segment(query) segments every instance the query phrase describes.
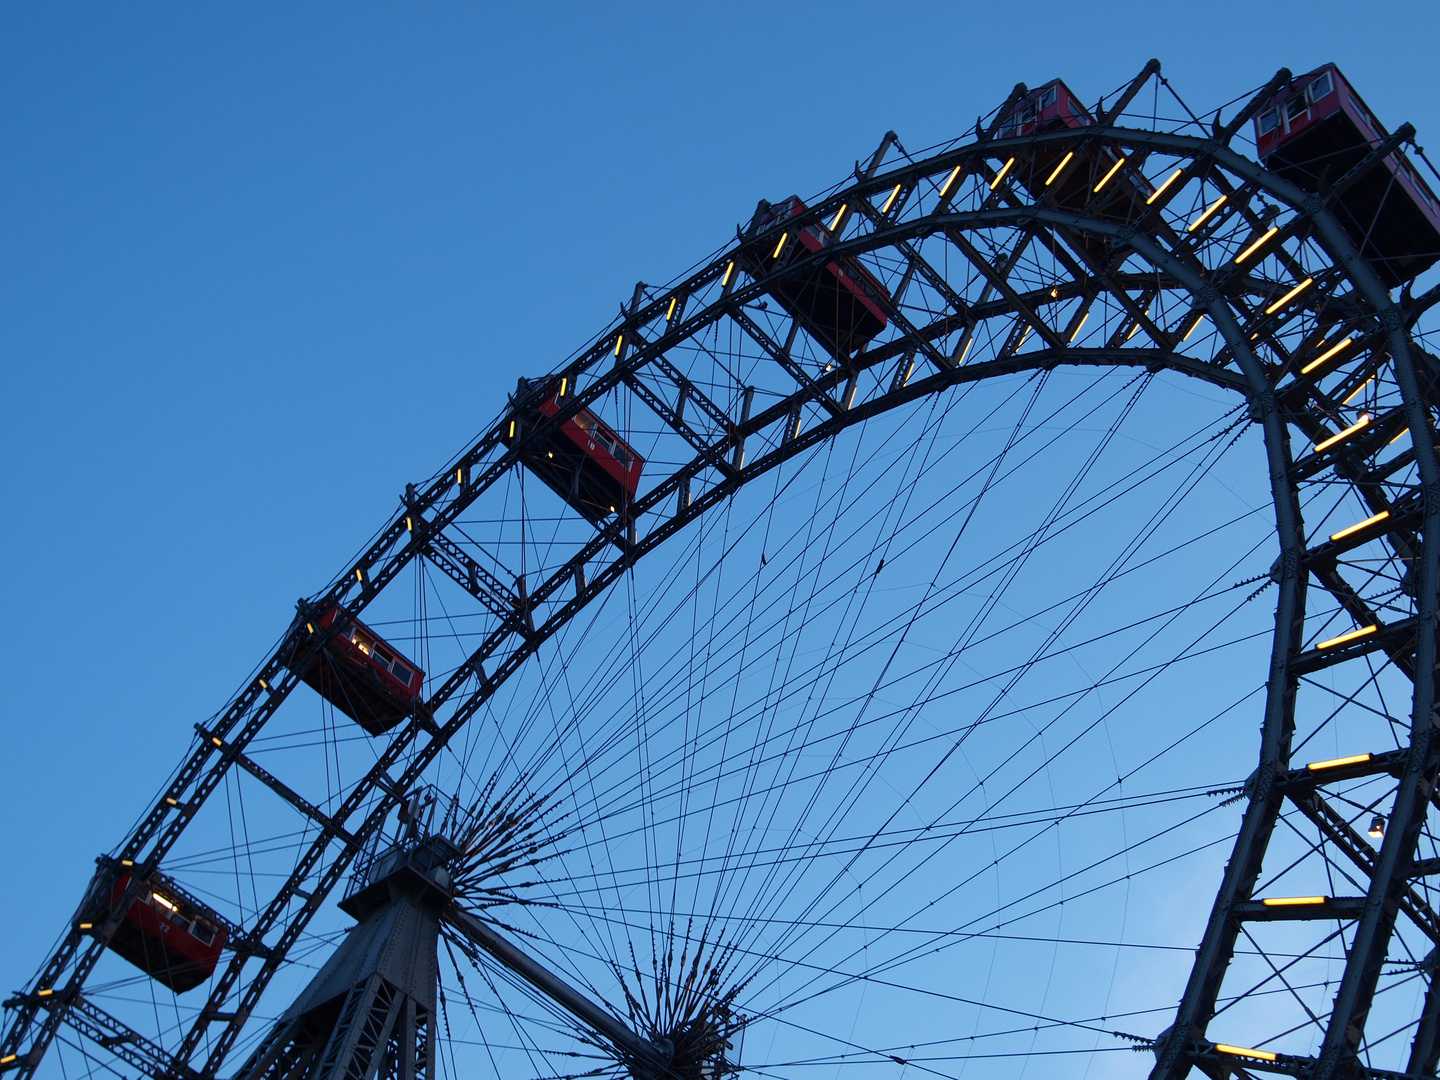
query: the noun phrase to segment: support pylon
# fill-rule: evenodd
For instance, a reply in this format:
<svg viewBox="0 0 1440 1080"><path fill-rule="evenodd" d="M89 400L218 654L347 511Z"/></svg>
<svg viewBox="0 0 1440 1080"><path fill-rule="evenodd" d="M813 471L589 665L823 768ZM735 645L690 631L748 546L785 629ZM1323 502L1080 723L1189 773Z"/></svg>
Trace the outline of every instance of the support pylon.
<svg viewBox="0 0 1440 1080"><path fill-rule="evenodd" d="M434 1024L438 978L437 949L440 913L452 898L449 863L459 852L441 836L403 842L379 853L357 877L357 888L339 906L359 922L235 1076L235 1080L432 1080L435 1074Z"/></svg>

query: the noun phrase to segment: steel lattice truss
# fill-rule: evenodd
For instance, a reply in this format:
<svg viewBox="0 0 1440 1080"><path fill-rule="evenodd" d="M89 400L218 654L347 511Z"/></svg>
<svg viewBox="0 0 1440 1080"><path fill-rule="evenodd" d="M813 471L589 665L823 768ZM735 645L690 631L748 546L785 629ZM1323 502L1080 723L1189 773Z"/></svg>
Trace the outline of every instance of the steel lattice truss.
<svg viewBox="0 0 1440 1080"><path fill-rule="evenodd" d="M426 483L418 485L362 555L312 600L360 614L415 560L425 560L467 594L486 630L466 662L432 689L429 715L392 731L369 771L326 813L301 776L275 775L252 759L251 745L298 682L285 660L308 644L301 619L223 712L202 729L174 780L116 854L141 868L159 868L228 772L245 769L314 827L307 850L236 937L250 945L227 954L205 1005L167 1047L105 1014L84 995L102 940L71 929L12 1008L0 1052L6 1067L29 1077L56 1036L84 1043L87 1053L157 1077L217 1077L275 973L358 853L499 686L637 561L748 483L854 425L971 381L1071 364L1172 370L1239 394L1265 438L1280 553L1272 572L1278 600L1258 766L1243 791L1247 807L1177 1016L1155 1043L1155 1078L1273 1072L1322 1078L1355 1072L1366 1040L1401 1027L1412 1046L1407 1075L1434 1075L1440 1051L1440 981L1433 981L1440 925L1423 880L1440 867L1417 854L1440 767L1434 733L1440 478L1433 443L1437 369L1411 335L1434 296L1391 298L1336 223L1325 197L1305 194L1228 145L1283 74L1223 124L1137 127L1116 120L1159 65L1147 69L1092 127L1006 140L992 126L916 161L897 153L892 135L853 180L812 201L802 219L738 239L694 272L664 288L639 287L617 321L553 375L573 388L551 428L587 406L614 417L642 417L661 432L632 512L592 526L576 518L562 537L530 552L516 581L484 539L455 526L462 512L487 503L549 429L543 424L506 445L508 413ZM889 288L888 329L857 356L831 356L768 297L774 280L846 255L857 258ZM1246 992L1297 978L1339 935L1346 955L1311 1056L1255 1053L1223 1043ZM1399 747L1316 770L1291 760L1292 751L1388 670L1403 673L1414 693ZM1027 170L1040 154L1064 153L1064 169L1093 169L1101 145L1124 160L1114 178L1090 177L1097 207L1117 184L1146 176L1157 197L1133 202L1125 215L1057 206ZM1421 1013L1402 1016L1372 1007L1397 963L1427 980ZM745 272L757 253L782 250L787 229L816 225L827 240L758 279ZM1381 806L1389 825L1378 851L1357 833L1349 805ZM1278 896L1324 891L1308 903L1266 904ZM1231 961L1242 938L1256 950L1243 964ZM1356 169L1369 170L1396 147L1385 145ZM1212 1022L1222 993L1241 1000Z"/></svg>

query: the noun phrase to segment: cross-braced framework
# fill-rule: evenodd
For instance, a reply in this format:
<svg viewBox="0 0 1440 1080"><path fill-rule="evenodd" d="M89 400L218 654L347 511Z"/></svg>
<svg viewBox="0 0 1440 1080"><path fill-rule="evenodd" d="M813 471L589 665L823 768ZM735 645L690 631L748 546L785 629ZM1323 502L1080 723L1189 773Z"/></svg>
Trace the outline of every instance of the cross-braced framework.
<svg viewBox="0 0 1440 1080"><path fill-rule="evenodd" d="M447 934L462 997L490 1031L505 1013L537 1076L625 1068L642 1075L713 1076L767 1053L765 1072L832 1063L953 1073L1006 1032L875 1035L829 1031L802 1003L869 987L878 1026L941 1007L1003 1011L1031 1043L1052 1026L1130 1040L1161 1079L1189 1075L1434 1076L1440 1052L1440 925L1429 880L1440 864L1428 819L1440 764L1434 682L1440 493L1433 434L1440 366L1423 345L1434 290L1388 292L1335 217L1335 199L1401 147L1397 137L1313 193L1266 170L1231 144L1288 73L1202 123L1150 64L1084 126L1014 136L1002 126L1023 87L969 137L912 157L891 134L851 179L783 216L760 214L722 251L667 287L638 286L614 323L560 368L518 392L497 421L427 482L409 487L395 516L294 622L228 706L199 726L193 749L112 857L129 882L104 914L68 924L39 973L10 1002L0 1067L28 1076L57 1056L86 1073L212 1079L249 1057L325 937L326 900L393 815L429 784L450 790L447 830L471 837L480 863ZM1204 789L1127 795L1118 780L1043 815L961 811L934 791L995 727L1061 639L1104 587L1151 564L1177 569L1198 560L1193 537L1149 556L1173 509L1238 444L1264 463L1272 531L1247 600L1182 646L1157 645L1175 619L1224 594L1213 582L1170 610L1160 598L1172 572L1148 582L1157 603L1130 654L1149 665L1095 676L1065 706L1143 671L1147 680L1258 636L1248 599L1274 597L1274 621L1252 694L1169 738L1153 760L1247 711L1260 724L1259 753L1221 794L1241 811L1208 920L1171 946L1197 945L1187 977L1135 1017L996 1005L974 972L928 959L1169 865L1218 844L1173 824L1022 884L987 907L951 912L973 875L953 844L981 829L1051 827L1092 813L1210 797ZM944 642L944 662L905 669L888 635L955 621L978 588L990 619L1015 567L1129 492L1157 496L1101 579L1046 607L1056 625L1035 652L989 657L979 629ZM327 708L318 727L286 721L308 663L326 663L314 621L333 608L409 635L430 673L423 702L390 731L365 735ZM188 887L219 864L239 885L203 890L229 943L199 1002L154 999L96 971L130 904L161 871ZM1094 417L1102 431L1044 513L952 580L937 572L913 607L881 607L872 633L845 607L928 537L969 541L977 508L1007 476L1038 502L1056 473L1023 473L1036 432L1079 431ZM644 457L644 477L628 503L577 512L536 478L562 424L600 415ZM1190 383L1231 395L1240 409L1130 459L1094 491L1086 486L1153 386ZM830 529L773 516L784 485L870 437L815 505L885 519L888 541L856 553ZM835 265L863 268L883 321L863 344L822 332L791 286ZM570 980L553 992L520 955L465 983L493 928L511 926ZM950 503L914 495L940 436L973 453ZM1055 715L1003 756L1063 762L1072 745ZM751 547L759 557L748 600L725 609L716 567ZM964 719L921 739L913 716L947 693ZM788 658L746 702L767 633ZM754 1030L769 1021L804 1049L755 1051ZM799 635L844 624L811 668ZM785 560L796 571L782 602L761 575ZM1026 841L986 857L997 874L1034 850ZM1064 370L1084 376L1053 410L1047 402ZM947 684L960 656L982 676ZM645 593L642 572L678 551ZM983 383L1006 393L972 412ZM724 720L702 719L722 687ZM904 885L906 913L882 918ZM990 705L960 695L998 685ZM1239 574L1254 545L1217 572ZM920 435L903 425L930 408Z"/></svg>

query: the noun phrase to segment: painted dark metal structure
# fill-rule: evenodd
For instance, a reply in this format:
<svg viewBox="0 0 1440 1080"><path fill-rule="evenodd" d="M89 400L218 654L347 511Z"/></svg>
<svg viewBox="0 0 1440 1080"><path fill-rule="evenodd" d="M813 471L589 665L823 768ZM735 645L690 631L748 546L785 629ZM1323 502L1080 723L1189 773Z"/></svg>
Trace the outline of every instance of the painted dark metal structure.
<svg viewBox="0 0 1440 1080"><path fill-rule="evenodd" d="M433 688L426 705L436 719L397 718L373 766L328 812L246 754L269 717L330 647L300 619L197 743L163 795L116 852L136 868L101 925L69 931L28 986L9 1001L0 1068L30 1077L62 1027L128 1066L158 1077L216 1077L287 951L429 766L504 680L637 561L754 479L863 420L979 379L1070 364L1168 369L1236 393L1263 434L1276 524L1275 623L1256 767L1244 789L1244 814L1174 1018L1152 1041L1154 1080L1188 1076L1433 1077L1440 1052L1440 987L1434 966L1423 969L1424 1005L1408 1020L1409 1066L1401 1072L1366 1065L1367 1021L1398 924L1440 946L1440 920L1413 884L1440 869L1415 857L1440 779L1435 683L1440 554L1440 471L1435 454L1436 366L1411 335L1438 292L1389 294L1425 253L1392 251L1354 233L1361 211L1346 195L1411 169L1400 148L1410 129L1351 147L1342 175L1317 173L1299 141L1276 140L1260 165L1229 145L1245 124L1313 84L1281 71L1239 110L1198 134L1121 124L1125 108L1160 69L1154 61L1106 107L1083 111L1057 80L1036 93L1019 86L986 128L923 159L884 164L893 134L852 182L777 216L757 215L735 242L695 272L663 289L640 288L617 321L413 493L362 554L308 604L352 621L414 560L425 558L469 593L486 628L468 661ZM233 767L261 778L315 828L314 839L243 932L265 949L236 950L209 982L209 1005L171 1047L98 1013L83 994L87 977L191 819ZM391 978L364 953L400 933L413 956L432 948L444 890L425 874L413 890L384 875L347 900L369 928L346 943L241 1072L246 1076L338 1075L363 1055L356 1031L405 1031L394 1075L431 1075L431 974ZM1215 1019L1241 933L1263 951L1266 928L1282 924L1326 938L1341 927L1347 958L1313 1053L1291 1054L1225 1043ZM1291 761L1301 680L1323 672L1339 680L1357 664L1393 665L1414 686L1405 746L1316 769ZM491 486L520 468L540 476L594 528L583 544L536 580L508 585L471 554L454 524ZM1361 884L1352 892L1281 910L1255 893L1281 812L1303 815L1327 840L1312 856ZM580 418L621 399L663 432L644 486L586 456L551 468L549 453L579 445ZM904 269L878 300L885 332L868 336L821 321L800 284L883 256ZM722 369L681 369L672 348L722 325L769 357L767 405ZM1305 493L1336 482L1351 486L1373 516L1347 535L1311 536L1303 516ZM1384 616L1346 561L1363 544L1375 545L1405 582L1409 613ZM1333 793L1367 776L1390 784L1379 848L1358 838ZM1341 428L1343 398L1379 375L1396 389L1384 410ZM1011 284L1020 253L1035 244L1052 253L1063 274L1044 290ZM1317 643L1306 619L1323 602L1356 629ZM1126 315L1104 341L1079 337L1101 298ZM1218 330L1222 346L1207 359L1181 347L1202 317ZM773 334L755 314L761 299L780 299L791 328ZM1206 209L1187 222L1166 208L1193 183ZM830 357L824 365L805 360L795 344L808 334ZM949 273L921 248L940 247L965 273ZM1152 156L1173 162L1170 178L1142 171ZM1160 294L1184 300L1177 317L1151 305ZM618 483L624 513L596 493ZM999 328L982 354L970 351L981 330ZM980 244L980 235L1000 234L1010 246ZM1415 199L1402 182L1385 197Z"/></svg>

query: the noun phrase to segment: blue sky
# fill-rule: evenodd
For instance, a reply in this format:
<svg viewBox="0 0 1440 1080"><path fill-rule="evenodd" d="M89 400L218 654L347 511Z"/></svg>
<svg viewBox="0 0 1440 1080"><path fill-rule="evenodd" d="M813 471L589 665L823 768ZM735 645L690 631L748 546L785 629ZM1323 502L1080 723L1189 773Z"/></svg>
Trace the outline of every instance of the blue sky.
<svg viewBox="0 0 1440 1080"><path fill-rule="evenodd" d="M1440 126L1432 69L1440 12L1433 4L1061 4L387 5L44 5L0 4L0 455L5 506L3 664L4 857L27 884L0 897L0 956L0 990L26 980L89 876L89 858L112 845L185 750L194 723L219 707L287 621L295 597L317 590L393 508L407 481L428 475L498 412L517 375L549 370L610 319L638 281L664 282L725 242L757 201L833 185L892 128L912 151L959 134L1023 80L1033 85L1059 74L1089 100L1129 79L1151 55L1194 108L1213 108L1262 82L1282 64L1298 72L1335 59L1386 124L1415 123L1422 146Z"/></svg>

